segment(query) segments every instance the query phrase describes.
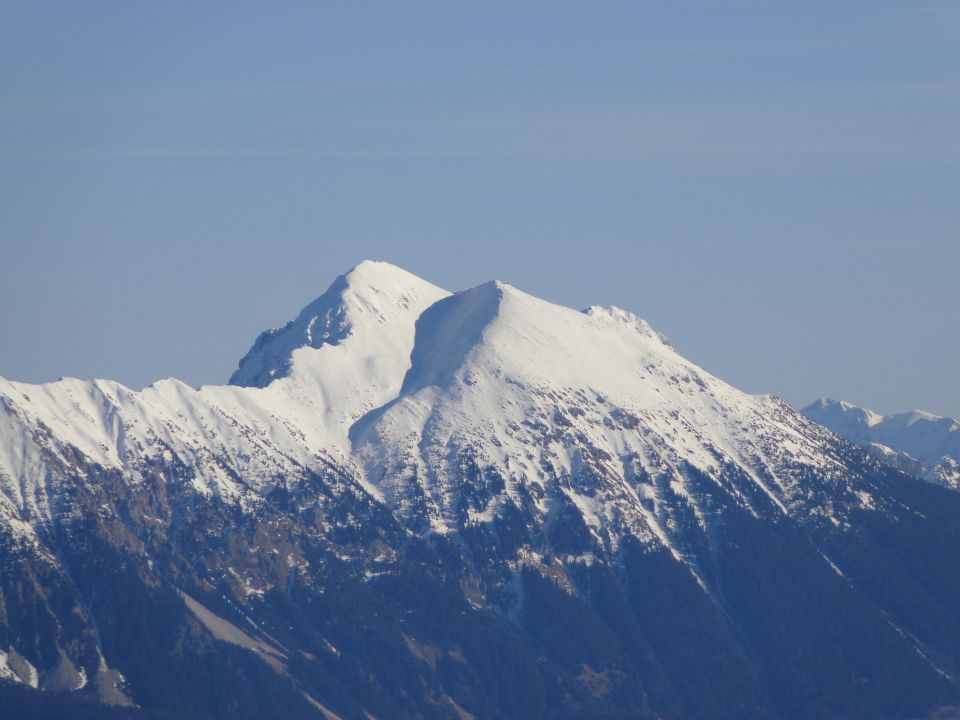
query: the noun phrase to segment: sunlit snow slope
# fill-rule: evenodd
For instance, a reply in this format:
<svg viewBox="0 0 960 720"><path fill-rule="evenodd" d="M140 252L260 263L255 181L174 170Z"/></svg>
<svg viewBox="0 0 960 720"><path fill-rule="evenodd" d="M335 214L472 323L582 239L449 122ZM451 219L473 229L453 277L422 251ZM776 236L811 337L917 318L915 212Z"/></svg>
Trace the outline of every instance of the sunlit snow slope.
<svg viewBox="0 0 960 720"><path fill-rule="evenodd" d="M840 523L843 509L837 503L819 504L813 494L827 482L854 506L868 506L871 499L842 485L843 464L824 430L774 397L745 395L684 358L644 321L622 309L593 307L583 313L543 301L497 281L452 294L391 265L367 261L340 278L284 328L262 334L227 385L192 388L171 378L135 392L115 382L66 379L40 386L0 380L0 478L4 516L24 531L50 520L59 479L79 462L120 470L134 483L156 458L183 464L194 488L248 506L273 486L294 482L308 470L335 465L417 530L452 531L466 522L492 518L509 502L548 520L559 502L573 502L596 537L612 550L625 532L645 540L671 544L671 502L682 496L703 523L711 510L694 486L709 478L753 513L817 514ZM466 477L475 477L477 487L462 493ZM813 474L820 480L817 487L804 482Z"/></svg>

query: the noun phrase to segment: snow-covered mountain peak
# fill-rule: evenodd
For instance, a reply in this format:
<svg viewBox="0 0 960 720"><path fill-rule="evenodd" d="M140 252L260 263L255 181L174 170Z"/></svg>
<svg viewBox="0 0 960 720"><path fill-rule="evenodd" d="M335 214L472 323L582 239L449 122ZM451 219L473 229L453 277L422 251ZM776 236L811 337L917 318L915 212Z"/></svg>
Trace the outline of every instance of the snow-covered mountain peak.
<svg viewBox="0 0 960 720"><path fill-rule="evenodd" d="M0 708L10 680L50 691L50 702L74 689L80 709L87 699L143 705L177 688L176 702L157 709L219 717L267 717L280 706L287 717L392 717L405 713L441 717L799 717L853 715L928 717L929 698L957 703L946 684L960 660L955 624L956 531L960 508L955 497L882 466L870 456L899 456L888 443L861 450L772 397L744 394L675 352L645 321L617 307L570 310L495 281L452 294L385 263L361 263L283 328L262 335L230 385L194 387L165 379L136 392L115 382L68 379L41 385L0 381ZM953 425L912 413L899 423L921 440ZM960 488L960 462L945 459L931 481ZM873 695L883 699L869 707L852 704ZM825 638L809 653L810 638Z"/></svg>
<svg viewBox="0 0 960 720"><path fill-rule="evenodd" d="M411 356L411 367L404 380L402 394L410 394L428 385L447 385L464 362L468 353L482 342L484 334L500 313L505 292L509 292L509 286L497 281L491 281L444 298L425 310L417 320L415 330L415 341Z"/></svg>
<svg viewBox="0 0 960 720"><path fill-rule="evenodd" d="M256 403L269 406L273 415L285 417L288 425L315 437L311 449L349 453L348 430L360 417L396 397L410 367L416 323L425 310L450 293L388 263L365 261L336 280L327 292L305 308L291 324L261 336L232 379L232 383L253 385L264 388Z"/></svg>
<svg viewBox="0 0 960 720"><path fill-rule="evenodd" d="M403 511L430 508L428 522L434 530L451 530L462 520L459 494L450 492L466 462L475 463L504 480L504 491L471 510L471 517L492 517L507 499L528 495L544 498L539 511L548 514L556 502L573 501L597 533L614 533L604 513L633 518L635 532L652 537L661 533L653 518L637 519L644 511L632 486L641 478L658 478L687 493L688 467L716 478L732 467L743 468L745 481L776 511L783 512L805 492L797 483L801 466L830 470L837 461L819 445L822 432L775 399L746 395L696 366L669 346L646 322L618 308L595 308L583 313L536 298L504 283L492 282L443 298L418 318L410 367L398 397L359 420L350 430L351 452L380 496Z"/></svg>
<svg viewBox="0 0 960 720"><path fill-rule="evenodd" d="M349 335L375 333L389 335L404 334L403 328L412 324L423 309L449 293L390 263L366 260L335 280L326 292L302 309L298 316L283 327L266 331L259 336L230 379L230 384L243 386L264 387L275 379L287 376L293 367L295 351L304 348L316 349L328 345L340 345ZM308 352L299 358L309 365Z"/></svg>
<svg viewBox="0 0 960 720"><path fill-rule="evenodd" d="M958 421L952 418L947 418L922 410L913 410L902 414L902 420L905 425L911 426L917 423L930 422L942 425L947 426L952 430L958 429Z"/></svg>
<svg viewBox="0 0 960 720"><path fill-rule="evenodd" d="M815 413L819 416L835 418L834 423L840 423L845 426L870 428L884 421L884 416L871 410L856 405L847 401L827 397L823 397L808 405L804 412L812 417L811 413Z"/></svg>
<svg viewBox="0 0 960 720"><path fill-rule="evenodd" d="M448 492L468 456L502 480L499 491L471 509L472 517L494 517L503 504L537 496L537 512L548 516L556 503L571 501L586 514L588 524L609 539L625 530L649 538L664 534L640 499L663 491L647 486L659 482L680 495L697 493L694 473L735 483L736 498L757 512L788 512L809 494L800 479L814 471L831 477L839 462L823 430L774 399L745 394L706 372L675 351L644 320L620 308L591 308L583 312L542 300L495 280L454 294L387 263L364 262L341 277L285 327L262 334L228 385L194 388L169 380L135 392L115 383L74 381L40 386L0 382L0 419L9 422L8 449L0 448L0 472L12 481L10 495L26 516L48 512L38 485L15 487L23 477L42 477L42 468L53 462L70 462L75 450L93 462L138 477L158 462L182 462L197 490L254 503L256 494L309 470L338 467L380 500L397 500L405 513L415 502L433 529L452 530L464 520L458 498Z"/></svg>
<svg viewBox="0 0 960 720"><path fill-rule="evenodd" d="M445 298L425 310L416 323L416 336L411 359L411 368L403 384L403 394L410 394L429 385L446 386L456 377L481 374L519 378L551 387L606 386L606 392L633 392L637 386L615 387L615 378L629 378L628 383L634 383L641 352L645 362L668 358L685 366L692 365L678 356L645 321L619 308L595 308L581 312L540 299L501 281L491 281Z"/></svg>
<svg viewBox="0 0 960 720"><path fill-rule="evenodd" d="M822 398L801 410L807 416L847 439L874 448L884 446L905 457L896 458L898 465L929 480L952 487L960 487L960 475L956 471L956 464L960 457L960 421L947 417L942 417L920 410L915 410L886 416L845 401Z"/></svg>

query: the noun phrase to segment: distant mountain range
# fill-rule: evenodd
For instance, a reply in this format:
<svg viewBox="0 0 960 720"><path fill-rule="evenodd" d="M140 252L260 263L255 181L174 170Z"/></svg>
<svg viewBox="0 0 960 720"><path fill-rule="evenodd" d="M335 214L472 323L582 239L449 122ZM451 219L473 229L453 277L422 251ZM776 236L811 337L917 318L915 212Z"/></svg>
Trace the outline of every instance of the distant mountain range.
<svg viewBox="0 0 960 720"><path fill-rule="evenodd" d="M746 395L687 360L644 321L619 307L593 307L582 312L551 304L496 281L452 294L387 263L365 262L344 275L286 326L261 334L226 386L192 387L167 379L136 392L115 382L66 379L39 386L0 379L0 706L6 717L49 718L945 718L960 704L960 494L904 472L774 397Z"/></svg>
<svg viewBox="0 0 960 720"><path fill-rule="evenodd" d="M885 416L847 402L828 398L822 398L801 410L806 416L832 430L840 436L862 445L878 460L909 473L920 476L927 480L960 491L960 421L916 410L899 414Z"/></svg>

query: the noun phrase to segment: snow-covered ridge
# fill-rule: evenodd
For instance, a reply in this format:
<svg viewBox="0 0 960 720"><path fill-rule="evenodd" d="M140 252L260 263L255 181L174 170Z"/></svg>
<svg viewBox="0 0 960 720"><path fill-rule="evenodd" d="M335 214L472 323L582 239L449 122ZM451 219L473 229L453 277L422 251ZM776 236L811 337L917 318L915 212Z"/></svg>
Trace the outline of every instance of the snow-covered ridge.
<svg viewBox="0 0 960 720"><path fill-rule="evenodd" d="M488 283L439 301L419 318L411 368L398 397L353 427L351 437L356 458L387 501L402 509L414 498L429 507L432 528L449 530L462 500L454 488L462 471L462 448L471 448L473 462L496 471L506 490L471 510L471 518L491 519L505 498L517 502L531 490L543 515L548 515L559 498L554 480L560 479L560 493L579 508L589 526L599 535L620 522L635 536L664 539L668 518L658 515L658 491L642 485L665 480L675 492L697 501L685 466L693 466L710 477L720 477L730 468L740 468L750 489L784 513L803 495L798 468L805 467L829 474L840 465L821 445L818 430L774 398L745 395L682 357L644 322L622 310L594 308L585 313L547 303L502 283Z"/></svg>
<svg viewBox="0 0 960 720"><path fill-rule="evenodd" d="M125 471L136 479L140 467L150 458L176 459L195 471L194 483L198 490L239 498L247 488L237 483L238 477L257 490L326 461L346 462L348 428L357 418L396 395L409 363L415 319L425 308L448 293L387 263L365 262L335 281L332 287L283 330L261 336L235 377L254 386L258 378L274 377L267 387L209 386L195 389L173 379L159 381L138 392L112 381L66 379L38 386L0 379L0 488L25 517L44 517L49 511L44 483L53 454L69 462L73 449L96 465Z"/></svg>
<svg viewBox="0 0 960 720"><path fill-rule="evenodd" d="M829 483L842 476L843 465L827 432L774 398L744 394L685 359L642 319L622 309L593 307L582 313L541 300L495 281L452 294L390 264L365 261L342 277L283 328L261 334L228 385L194 389L176 380L163 380L137 392L111 381L64 380L38 386L0 379L0 514L27 524L47 521L57 505L51 500L64 478L85 472L84 463L115 470L136 483L149 463L160 460L187 467L190 487L246 506L275 485L295 482L308 470L335 466L398 513L445 533L467 520L492 518L505 502L530 503L546 519L560 503L574 503L597 536L624 532L669 543L671 498L682 495L702 515L693 471L730 486L727 491L752 510L791 513L810 501L804 478L814 473ZM466 506L454 488L462 481L465 458L481 469L491 490Z"/></svg>
<svg viewBox="0 0 960 720"><path fill-rule="evenodd" d="M960 488L960 474L957 469L960 458L960 421L918 410L885 416L842 400L821 398L801 410L805 415L849 440L874 448L874 454L884 454L899 466L908 466L913 459L917 467L912 472L939 484Z"/></svg>

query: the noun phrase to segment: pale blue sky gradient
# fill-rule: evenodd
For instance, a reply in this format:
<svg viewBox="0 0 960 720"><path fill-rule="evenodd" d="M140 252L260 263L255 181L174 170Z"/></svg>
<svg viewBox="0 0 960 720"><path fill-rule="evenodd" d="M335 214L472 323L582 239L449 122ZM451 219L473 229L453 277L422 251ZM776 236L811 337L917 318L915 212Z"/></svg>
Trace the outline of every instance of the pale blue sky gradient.
<svg viewBox="0 0 960 720"><path fill-rule="evenodd" d="M281 324L363 257L389 260L452 290L496 278L565 305L618 304L647 318L693 360L748 392L775 392L796 405L830 394L887 412L915 407L960 416L960 2L867 2L391 3L7 2L0 5L0 376L40 382L62 376L115 378L137 387L171 374L193 384L224 382L261 329Z"/></svg>

